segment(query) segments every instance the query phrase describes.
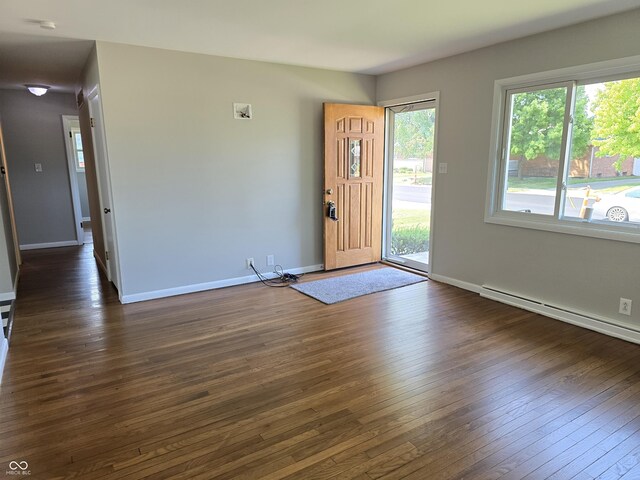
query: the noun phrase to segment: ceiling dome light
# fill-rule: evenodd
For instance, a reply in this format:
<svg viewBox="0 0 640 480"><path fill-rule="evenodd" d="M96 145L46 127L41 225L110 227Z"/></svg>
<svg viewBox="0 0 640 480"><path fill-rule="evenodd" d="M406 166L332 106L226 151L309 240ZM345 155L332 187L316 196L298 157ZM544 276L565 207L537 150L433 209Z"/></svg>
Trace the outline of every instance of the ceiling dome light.
<svg viewBox="0 0 640 480"><path fill-rule="evenodd" d="M31 94L38 96L41 96L47 93L47 92L50 88L49 86L41 85L25 85Z"/></svg>
<svg viewBox="0 0 640 480"><path fill-rule="evenodd" d="M40 27L44 29L52 30L56 29L56 24L52 21L41 21L40 23Z"/></svg>

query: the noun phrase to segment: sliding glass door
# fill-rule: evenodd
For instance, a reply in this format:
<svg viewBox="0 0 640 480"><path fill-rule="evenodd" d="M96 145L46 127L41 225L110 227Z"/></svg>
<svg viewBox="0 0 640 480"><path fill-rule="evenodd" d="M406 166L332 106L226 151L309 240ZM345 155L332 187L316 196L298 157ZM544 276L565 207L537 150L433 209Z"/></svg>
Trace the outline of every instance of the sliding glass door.
<svg viewBox="0 0 640 480"><path fill-rule="evenodd" d="M435 100L387 108L388 147L386 172L385 256L387 260L425 271L429 268L429 249L431 230L432 181L435 140L436 110Z"/></svg>

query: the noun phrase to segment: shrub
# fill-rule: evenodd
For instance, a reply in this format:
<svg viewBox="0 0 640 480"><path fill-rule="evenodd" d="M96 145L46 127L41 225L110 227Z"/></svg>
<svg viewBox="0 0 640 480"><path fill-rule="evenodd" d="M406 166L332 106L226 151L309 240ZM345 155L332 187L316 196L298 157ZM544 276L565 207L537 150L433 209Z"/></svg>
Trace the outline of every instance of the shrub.
<svg viewBox="0 0 640 480"><path fill-rule="evenodd" d="M418 225L403 228L393 229L391 247L391 254L396 255L403 255L429 251L429 227L418 224Z"/></svg>
<svg viewBox="0 0 640 480"><path fill-rule="evenodd" d="M411 168L407 167L397 167L399 168L394 168L393 171L394 173L403 174L413 174L414 172L415 171Z"/></svg>
<svg viewBox="0 0 640 480"><path fill-rule="evenodd" d="M430 177L417 177L413 183L415 185L431 185L432 183L432 178Z"/></svg>

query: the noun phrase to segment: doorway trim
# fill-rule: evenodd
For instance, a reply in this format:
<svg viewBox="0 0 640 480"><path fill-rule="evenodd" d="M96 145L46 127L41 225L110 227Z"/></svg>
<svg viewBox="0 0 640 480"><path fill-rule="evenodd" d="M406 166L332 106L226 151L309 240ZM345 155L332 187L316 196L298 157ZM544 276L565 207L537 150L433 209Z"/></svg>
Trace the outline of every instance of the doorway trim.
<svg viewBox="0 0 640 480"><path fill-rule="evenodd" d="M377 102L379 106L385 107L385 143L384 174L383 203L383 223L382 254L383 260L399 264L396 259L389 258L390 254L387 250L391 234L392 190L392 158L393 146L391 140L391 136L389 116L390 108L406 105L432 102L436 113L434 129L434 147L433 158L431 198L432 211L430 217L428 264L428 270L429 276L433 271L434 247L434 236L435 220L434 209L439 173L438 153L439 107L440 91L436 91L427 93ZM411 268L410 264L401 264Z"/></svg>
<svg viewBox="0 0 640 480"><path fill-rule="evenodd" d="M82 246L84 243L83 217L81 209L79 186L77 176L73 140L69 135L73 127L73 123L77 123L79 129L79 117L74 115L62 115L63 134L65 139L65 146L67 157L68 169L71 191L75 224L77 244Z"/></svg>

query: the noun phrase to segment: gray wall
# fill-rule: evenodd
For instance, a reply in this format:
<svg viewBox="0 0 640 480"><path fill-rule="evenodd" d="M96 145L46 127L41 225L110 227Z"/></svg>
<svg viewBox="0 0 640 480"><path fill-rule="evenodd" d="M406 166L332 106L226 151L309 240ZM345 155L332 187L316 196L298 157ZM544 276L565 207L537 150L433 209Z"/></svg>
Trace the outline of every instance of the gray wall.
<svg viewBox="0 0 640 480"><path fill-rule="evenodd" d="M274 254L277 262L287 268L322 264L322 102L375 103L375 77L98 42L97 51L113 196L113 210L118 240L122 280L121 293L125 295L248 276L244 258L254 257L258 266L265 270L265 255ZM252 103L254 120L234 120L232 102Z"/></svg>
<svg viewBox="0 0 640 480"><path fill-rule="evenodd" d="M484 208L486 195L494 80L503 78L640 54L640 9L634 11L502 44L393 73L380 76L377 83L377 99L380 101L440 90L439 132L437 140L438 162L448 162L448 173L436 177L435 219L433 273L478 285L487 284L559 305L604 316L619 322L640 326L640 308L636 307L632 318L617 314L619 297L631 298L640 304L640 246L635 244L489 224L484 224Z"/></svg>
<svg viewBox="0 0 640 480"><path fill-rule="evenodd" d="M40 98L35 96L24 90L0 90L0 111L2 115L8 165L10 169L10 175L18 233L21 245L26 245L76 240L69 177L61 115L77 115L77 111L74 94L56 93L50 92ZM34 163L42 163L43 173L35 173Z"/></svg>

